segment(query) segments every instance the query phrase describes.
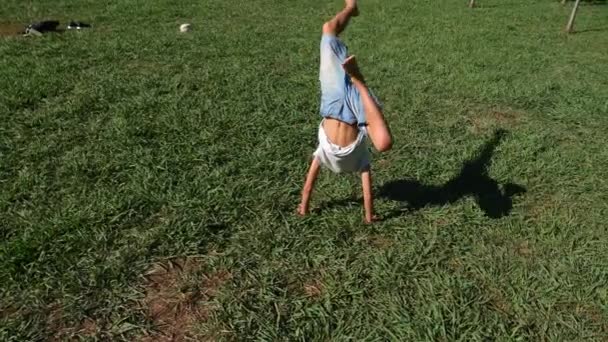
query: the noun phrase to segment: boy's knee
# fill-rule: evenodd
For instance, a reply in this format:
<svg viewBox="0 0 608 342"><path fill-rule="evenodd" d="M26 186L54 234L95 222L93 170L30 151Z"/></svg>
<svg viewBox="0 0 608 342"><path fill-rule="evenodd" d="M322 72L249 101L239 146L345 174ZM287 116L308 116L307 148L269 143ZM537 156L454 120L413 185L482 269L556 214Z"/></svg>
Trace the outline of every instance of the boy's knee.
<svg viewBox="0 0 608 342"><path fill-rule="evenodd" d="M322 31L325 34L335 34L336 32L336 23L332 21L328 21L323 24Z"/></svg>

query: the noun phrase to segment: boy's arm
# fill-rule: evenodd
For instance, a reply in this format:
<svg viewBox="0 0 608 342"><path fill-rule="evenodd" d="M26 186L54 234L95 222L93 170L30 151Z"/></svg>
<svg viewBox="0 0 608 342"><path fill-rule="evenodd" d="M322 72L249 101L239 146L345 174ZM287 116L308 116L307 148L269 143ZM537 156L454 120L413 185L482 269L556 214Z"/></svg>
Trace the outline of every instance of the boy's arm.
<svg viewBox="0 0 608 342"><path fill-rule="evenodd" d="M308 172L302 192L302 197L300 205L298 207L298 214L303 216L307 214L309 210L310 197L314 188L315 183L320 170L320 164L316 158L313 158Z"/></svg>
<svg viewBox="0 0 608 342"><path fill-rule="evenodd" d="M371 171L369 168L361 173L361 178L363 191L363 195L365 214L365 223L371 223L378 219L373 213L374 212L372 186Z"/></svg>
<svg viewBox="0 0 608 342"><path fill-rule="evenodd" d="M371 141L378 152L385 152L391 149L392 145L392 135L388 125L382 113L381 109L370 94L365 82L364 78L360 71L354 56L349 56L342 65L346 73L350 76L353 86L357 88L360 94L362 103L366 116L368 127L368 133Z"/></svg>

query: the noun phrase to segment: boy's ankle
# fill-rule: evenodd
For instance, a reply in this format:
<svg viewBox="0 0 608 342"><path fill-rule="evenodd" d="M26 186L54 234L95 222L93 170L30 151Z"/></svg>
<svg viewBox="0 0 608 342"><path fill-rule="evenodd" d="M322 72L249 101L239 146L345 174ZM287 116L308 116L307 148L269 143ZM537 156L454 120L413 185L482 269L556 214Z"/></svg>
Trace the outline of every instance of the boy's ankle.
<svg viewBox="0 0 608 342"><path fill-rule="evenodd" d="M366 87L365 81L362 75L358 74L360 75L351 75L351 81L353 84L354 85L360 87Z"/></svg>

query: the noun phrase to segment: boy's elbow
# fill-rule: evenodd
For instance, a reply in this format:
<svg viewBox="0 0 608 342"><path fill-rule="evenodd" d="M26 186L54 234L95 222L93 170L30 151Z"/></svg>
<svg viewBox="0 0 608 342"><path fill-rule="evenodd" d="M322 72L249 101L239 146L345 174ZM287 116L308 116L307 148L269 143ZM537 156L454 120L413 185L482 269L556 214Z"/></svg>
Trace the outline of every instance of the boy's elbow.
<svg viewBox="0 0 608 342"><path fill-rule="evenodd" d="M376 144L376 148L378 151L379 152L386 152L390 150L392 148L393 142L391 138L386 138Z"/></svg>

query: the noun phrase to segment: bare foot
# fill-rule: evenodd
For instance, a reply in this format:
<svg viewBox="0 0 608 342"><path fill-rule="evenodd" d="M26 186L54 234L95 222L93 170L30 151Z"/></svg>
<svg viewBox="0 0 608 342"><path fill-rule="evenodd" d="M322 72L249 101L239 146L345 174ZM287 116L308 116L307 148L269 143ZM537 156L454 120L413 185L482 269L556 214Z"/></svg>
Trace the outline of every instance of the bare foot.
<svg viewBox="0 0 608 342"><path fill-rule="evenodd" d="M352 10L351 16L355 17L359 15L360 14L359 11L357 4L357 0L345 0L346 6L346 8L351 8Z"/></svg>

